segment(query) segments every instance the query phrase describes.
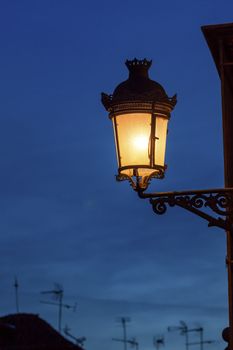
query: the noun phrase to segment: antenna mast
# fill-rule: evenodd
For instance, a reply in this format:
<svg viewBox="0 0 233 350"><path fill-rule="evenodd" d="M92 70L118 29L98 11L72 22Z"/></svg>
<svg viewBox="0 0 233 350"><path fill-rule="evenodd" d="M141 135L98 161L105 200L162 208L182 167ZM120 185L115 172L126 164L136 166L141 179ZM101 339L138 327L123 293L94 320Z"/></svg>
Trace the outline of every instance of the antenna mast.
<svg viewBox="0 0 233 350"><path fill-rule="evenodd" d="M112 338L113 341L118 341L123 342L124 347L122 348L125 350L127 350L127 343L130 343L132 345L136 345L136 343L132 340L127 340L127 331L126 327L127 323L128 323L132 320L128 317L120 317L120 318L116 320L119 322L121 322L123 329L123 339ZM138 347L138 342L137 345Z"/></svg>
<svg viewBox="0 0 233 350"><path fill-rule="evenodd" d="M157 350L159 350L160 346L164 346L164 337L162 336L156 336L158 337L153 337L153 344Z"/></svg>
<svg viewBox="0 0 233 350"><path fill-rule="evenodd" d="M192 332L198 332L200 335L200 341L198 342L190 342L189 345L200 345L200 350L204 350L204 344L211 344L215 342L212 340L204 340L204 335L203 337L204 329L203 327L198 327L196 328L190 329L187 331Z"/></svg>
<svg viewBox="0 0 233 350"><path fill-rule="evenodd" d="M202 327L192 328L188 328L187 324L183 321L180 321L180 326L170 327L168 327L168 331L175 331L179 330L181 331L180 335L185 335L186 339L185 346L186 344L186 350L190 349L189 348L189 346L196 345L200 345L200 350L204 350L204 344L211 344L215 342L212 340L204 340L203 337L204 328ZM188 334L191 332L199 332L200 336L200 341L198 342L189 342L189 339Z"/></svg>
<svg viewBox="0 0 233 350"><path fill-rule="evenodd" d="M17 277L15 277L14 286L15 290L15 294L16 308L16 312L19 313L19 306L18 291L19 286L18 282Z"/></svg>
<svg viewBox="0 0 233 350"><path fill-rule="evenodd" d="M188 326L187 325L184 321L180 321L180 326L169 326L167 330L170 332L171 331L180 331L181 336L182 335L185 335L185 344L186 350L190 349L189 348L188 330Z"/></svg>
<svg viewBox="0 0 233 350"><path fill-rule="evenodd" d="M58 306L58 329L60 334L61 332L62 314L62 310L63 308L67 308L68 309L73 308L73 311L77 310L76 309L76 302L74 306L73 306L66 304L63 303L64 290L63 289L61 285L57 284L55 284L55 288L53 290L43 291L42 290L41 294L52 294L58 302L40 301L41 303L46 304Z"/></svg>

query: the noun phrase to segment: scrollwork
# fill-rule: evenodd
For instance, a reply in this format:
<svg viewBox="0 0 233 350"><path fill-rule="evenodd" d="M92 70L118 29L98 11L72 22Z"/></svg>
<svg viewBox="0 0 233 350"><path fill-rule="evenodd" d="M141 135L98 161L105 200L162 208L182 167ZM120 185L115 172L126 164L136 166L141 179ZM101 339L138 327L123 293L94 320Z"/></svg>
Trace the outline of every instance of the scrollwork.
<svg viewBox="0 0 233 350"><path fill-rule="evenodd" d="M165 200L162 198L161 198L157 200L152 200L150 201L152 205L153 210L156 214L160 215L164 214L167 210L166 200Z"/></svg>
<svg viewBox="0 0 233 350"><path fill-rule="evenodd" d="M205 203L206 197L202 195L203 196L196 195L194 196L189 199L190 201L190 205L195 207L195 208L199 209L203 207Z"/></svg>
<svg viewBox="0 0 233 350"><path fill-rule="evenodd" d="M188 210L200 216L205 219L209 222L209 226L217 226L222 228L227 229L232 221L233 207L233 189L226 190L213 190L208 192L207 190L199 191L188 191L187 193L183 192L173 192L161 194L152 194L151 196L146 194L144 198L149 198L152 205L153 210L156 214L160 215L164 214L167 210L168 205L172 207L176 205ZM209 208L216 214L221 216L215 217L204 211L205 208Z"/></svg>
<svg viewBox="0 0 233 350"><path fill-rule="evenodd" d="M117 176L116 174L116 180L119 181L125 181L125 180L129 181L131 186L134 190L138 192L142 191L142 192L146 190L148 187L152 178L163 179L164 177L164 168L159 168L154 171L148 176L130 176L126 174L123 173L123 174L119 172Z"/></svg>
<svg viewBox="0 0 233 350"><path fill-rule="evenodd" d="M225 193L223 194L218 194L218 193L214 195L210 195L209 198L206 199L206 203L205 205L206 207L210 207L214 212L220 215L226 216L230 214L231 210L227 209L233 206L233 198L232 194Z"/></svg>

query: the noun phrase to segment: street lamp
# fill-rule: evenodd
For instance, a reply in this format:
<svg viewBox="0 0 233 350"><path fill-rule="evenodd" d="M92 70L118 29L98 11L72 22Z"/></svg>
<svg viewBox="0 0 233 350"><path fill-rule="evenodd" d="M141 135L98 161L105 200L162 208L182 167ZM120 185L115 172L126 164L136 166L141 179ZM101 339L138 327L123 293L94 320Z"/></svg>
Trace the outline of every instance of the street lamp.
<svg viewBox="0 0 233 350"><path fill-rule="evenodd" d="M128 179L135 190L145 190L151 178L163 178L166 169L165 160L166 139L168 122L170 118L170 114L176 103L176 94L171 98L168 97L163 87L158 83L150 79L148 75L148 71L153 61L141 60L137 60L136 57L133 61L127 60L126 65L129 71L129 78L125 81L117 86L112 95L102 94L102 101L106 109L109 113L109 117L112 121L114 130L116 150L118 163L118 171L117 180L124 180Z"/></svg>
<svg viewBox="0 0 233 350"><path fill-rule="evenodd" d="M176 95L169 99L162 86L148 77L148 70L151 65L151 61L135 59L131 61L126 60L126 65L129 70L129 79L117 86L112 95L102 94L102 103L108 112L113 124L118 164L118 171L117 180L129 180L134 190L138 193L139 197L150 199L155 214L164 214L169 206L179 206L207 220L209 226L216 226L225 230L227 235L227 255L226 260L228 271L229 327L224 330L223 339L229 341L229 349L233 350L233 23L219 25L203 26L202 30L215 62L221 82L223 131L225 188L151 193L145 192L152 178L163 179L166 167L164 160L166 145L167 125L170 118L170 114L176 103Z"/></svg>

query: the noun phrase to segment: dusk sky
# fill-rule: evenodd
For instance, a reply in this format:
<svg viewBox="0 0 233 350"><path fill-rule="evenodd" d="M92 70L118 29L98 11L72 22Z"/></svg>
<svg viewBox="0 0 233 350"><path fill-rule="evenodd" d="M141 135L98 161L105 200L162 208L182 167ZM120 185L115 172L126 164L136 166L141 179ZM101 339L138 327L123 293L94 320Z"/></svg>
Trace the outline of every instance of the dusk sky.
<svg viewBox="0 0 233 350"><path fill-rule="evenodd" d="M0 4L0 153L0 233L0 316L16 312L15 297L13 284L16 275L19 283L19 307L21 312L37 313L57 329L57 306L41 304L40 300L56 302L49 296L40 295L41 291L54 289L54 283L60 283L64 289L64 302L70 305L77 303L77 311L63 310L62 328L67 324L75 336L86 336L85 349L90 350L122 350L122 344L111 340L122 337L122 329L116 319L125 316L132 318L127 329L129 339L136 336L140 350L153 350L153 336L164 335L166 350L184 350L184 337L177 332L167 332L167 327L179 325L181 319L191 327L204 326L204 339L215 340L214 344L204 346L206 350L224 349L225 345L221 339L221 333L228 323L227 296L227 273L225 265L226 244L224 231L218 228L209 228L204 220L179 208L169 208L165 215L155 216L147 200L139 199L127 182L116 183L117 166L112 126L107 114L100 101L100 92L112 93L117 84L128 78L128 72L124 63L126 59L153 59L149 77L162 84L169 96L178 95L178 101L170 121L166 156L167 172L164 180L153 180L149 191L160 191L223 187L223 162L220 83L216 68L200 27L204 25L233 22L233 0L178 0L174 1L90 0L2 0ZM192 341L199 341L198 334L192 334Z"/></svg>

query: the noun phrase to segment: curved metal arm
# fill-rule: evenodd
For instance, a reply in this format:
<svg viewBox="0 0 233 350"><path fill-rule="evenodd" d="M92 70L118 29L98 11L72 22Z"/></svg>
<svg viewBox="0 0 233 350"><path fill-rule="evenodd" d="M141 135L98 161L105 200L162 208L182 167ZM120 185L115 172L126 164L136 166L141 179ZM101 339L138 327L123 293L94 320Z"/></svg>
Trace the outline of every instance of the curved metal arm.
<svg viewBox="0 0 233 350"><path fill-rule="evenodd" d="M208 221L208 226L217 226L226 230L230 229L232 225L233 207L233 188L198 190L179 191L169 192L145 193L138 188L137 192L140 198L150 199L154 213L161 215L165 213L168 205L172 207L176 205L181 207L199 216ZM210 210L216 214L216 216L212 216L209 212Z"/></svg>

